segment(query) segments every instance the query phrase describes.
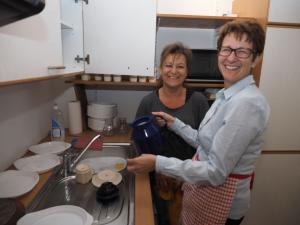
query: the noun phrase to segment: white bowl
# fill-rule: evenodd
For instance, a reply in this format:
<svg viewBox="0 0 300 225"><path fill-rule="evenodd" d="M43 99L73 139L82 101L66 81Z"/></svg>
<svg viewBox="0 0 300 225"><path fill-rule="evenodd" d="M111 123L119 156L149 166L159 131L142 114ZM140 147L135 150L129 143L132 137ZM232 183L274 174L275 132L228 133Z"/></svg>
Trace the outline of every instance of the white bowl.
<svg viewBox="0 0 300 225"><path fill-rule="evenodd" d="M102 171L101 171L97 173L97 174L93 176L92 181L93 185L96 187L101 187L102 184L106 182L110 182L114 184L114 185L118 185L122 180L122 175L120 173L107 169Z"/></svg>
<svg viewBox="0 0 300 225"><path fill-rule="evenodd" d="M109 119L113 118L117 116L117 105L113 103L92 103L87 106L87 115L90 117L100 119Z"/></svg>

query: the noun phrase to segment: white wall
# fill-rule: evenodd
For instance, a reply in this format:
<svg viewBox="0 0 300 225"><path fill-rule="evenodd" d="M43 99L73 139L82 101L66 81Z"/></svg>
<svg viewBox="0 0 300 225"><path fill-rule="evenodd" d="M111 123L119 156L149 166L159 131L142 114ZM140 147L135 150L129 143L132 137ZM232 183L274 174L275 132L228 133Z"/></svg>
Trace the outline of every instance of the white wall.
<svg viewBox="0 0 300 225"><path fill-rule="evenodd" d="M87 94L87 98L89 103L101 103L105 102L116 103L118 106L118 117L125 117L127 120L127 122L131 122L134 120L136 111L141 100L146 94L150 93L150 91L141 91L119 90L99 90L87 89L86 94Z"/></svg>
<svg viewBox="0 0 300 225"><path fill-rule="evenodd" d="M261 74L260 88L268 99L271 107L271 113L269 129L267 133L266 142L266 148L270 150L300 150L300 103L299 105L300 93L299 86L300 82L299 57L300 47L299 43L300 33L300 29L268 27L267 29L266 42Z"/></svg>
<svg viewBox="0 0 300 225"><path fill-rule="evenodd" d="M1 104L0 119L0 171L2 171L9 167L15 160L23 155L28 147L41 141L42 138L45 138L50 130L50 117L53 104L56 98L58 97L57 101L62 110L66 111L65 104L72 97L72 89L68 89L69 85L64 84L62 80L56 81L46 81L0 88L0 100ZM64 98L65 93L68 93L65 99ZM64 112L65 115L68 113Z"/></svg>

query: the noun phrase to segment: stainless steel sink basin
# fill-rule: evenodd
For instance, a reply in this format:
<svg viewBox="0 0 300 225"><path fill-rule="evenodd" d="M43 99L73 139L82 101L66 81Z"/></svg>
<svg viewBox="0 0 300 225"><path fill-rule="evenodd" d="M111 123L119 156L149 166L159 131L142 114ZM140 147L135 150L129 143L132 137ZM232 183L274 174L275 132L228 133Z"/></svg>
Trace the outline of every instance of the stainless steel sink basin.
<svg viewBox="0 0 300 225"><path fill-rule="evenodd" d="M86 184L80 184L76 182L74 175L66 177L62 177L62 167L56 169L56 170L46 183L37 196L28 208L27 213L32 212L59 205L75 205L83 208L94 217L94 221L93 225L99 224L118 225L134 225L134 175L126 170L126 169L120 172L123 177L122 182L118 185L119 191L119 197L113 201L105 204L99 203L96 199L96 194L97 188L90 182ZM104 146L102 151L87 151L82 159L94 157L109 156L116 156L126 158L133 156L134 152L132 146Z"/></svg>

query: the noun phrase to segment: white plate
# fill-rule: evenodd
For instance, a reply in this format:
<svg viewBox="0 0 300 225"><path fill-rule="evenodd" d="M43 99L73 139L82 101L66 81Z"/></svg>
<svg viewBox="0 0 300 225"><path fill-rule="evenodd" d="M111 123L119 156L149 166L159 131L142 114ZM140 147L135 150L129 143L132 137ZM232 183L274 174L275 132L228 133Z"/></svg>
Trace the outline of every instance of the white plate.
<svg viewBox="0 0 300 225"><path fill-rule="evenodd" d="M46 142L36 145L30 146L29 149L30 151L35 153L38 154L44 154L48 153L57 154L64 152L66 150L71 147L71 144L65 142L57 141L53 141L51 142Z"/></svg>
<svg viewBox="0 0 300 225"><path fill-rule="evenodd" d="M93 222L93 217L82 208L77 206L69 205L60 205L62 206L58 206L49 208L35 212L27 214L20 219L17 223L17 225L91 225Z"/></svg>
<svg viewBox="0 0 300 225"><path fill-rule="evenodd" d="M99 172L105 169L109 169L117 172L122 170L126 168L127 162L124 158L118 157L95 157L91 158L88 158L81 161L80 162L80 163L89 165L93 170L94 174L95 173Z"/></svg>
<svg viewBox="0 0 300 225"><path fill-rule="evenodd" d="M4 198L17 197L22 195L32 190L38 182L39 180L39 175L35 172L22 171L14 170L6 170L8 171L1 172L0 175L0 198Z"/></svg>
<svg viewBox="0 0 300 225"><path fill-rule="evenodd" d="M92 184L97 187L100 187L103 183L108 182L110 182L114 184L114 185L118 185L122 180L122 175L118 172L117 172L110 170L104 170L102 171L101 171L92 177Z"/></svg>
<svg viewBox="0 0 300 225"><path fill-rule="evenodd" d="M35 155L19 159L14 162L14 166L19 170L29 171L33 172L44 173L48 171L56 166L60 164L60 157L54 154L37 154L39 155Z"/></svg>

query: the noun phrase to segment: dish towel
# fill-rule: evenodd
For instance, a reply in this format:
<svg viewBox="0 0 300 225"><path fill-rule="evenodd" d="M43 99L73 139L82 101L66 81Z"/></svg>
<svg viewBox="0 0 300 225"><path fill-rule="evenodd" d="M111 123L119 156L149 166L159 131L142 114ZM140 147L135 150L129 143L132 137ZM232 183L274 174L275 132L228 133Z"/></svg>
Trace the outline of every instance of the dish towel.
<svg viewBox="0 0 300 225"><path fill-rule="evenodd" d="M73 147L79 149L83 150L94 137L94 135L93 135L87 134L89 135L84 135L78 138L76 138L72 139L71 143ZM100 137L100 139L98 138L99 139L95 140L89 148L91 150L93 150L98 151L102 149L103 141Z"/></svg>

